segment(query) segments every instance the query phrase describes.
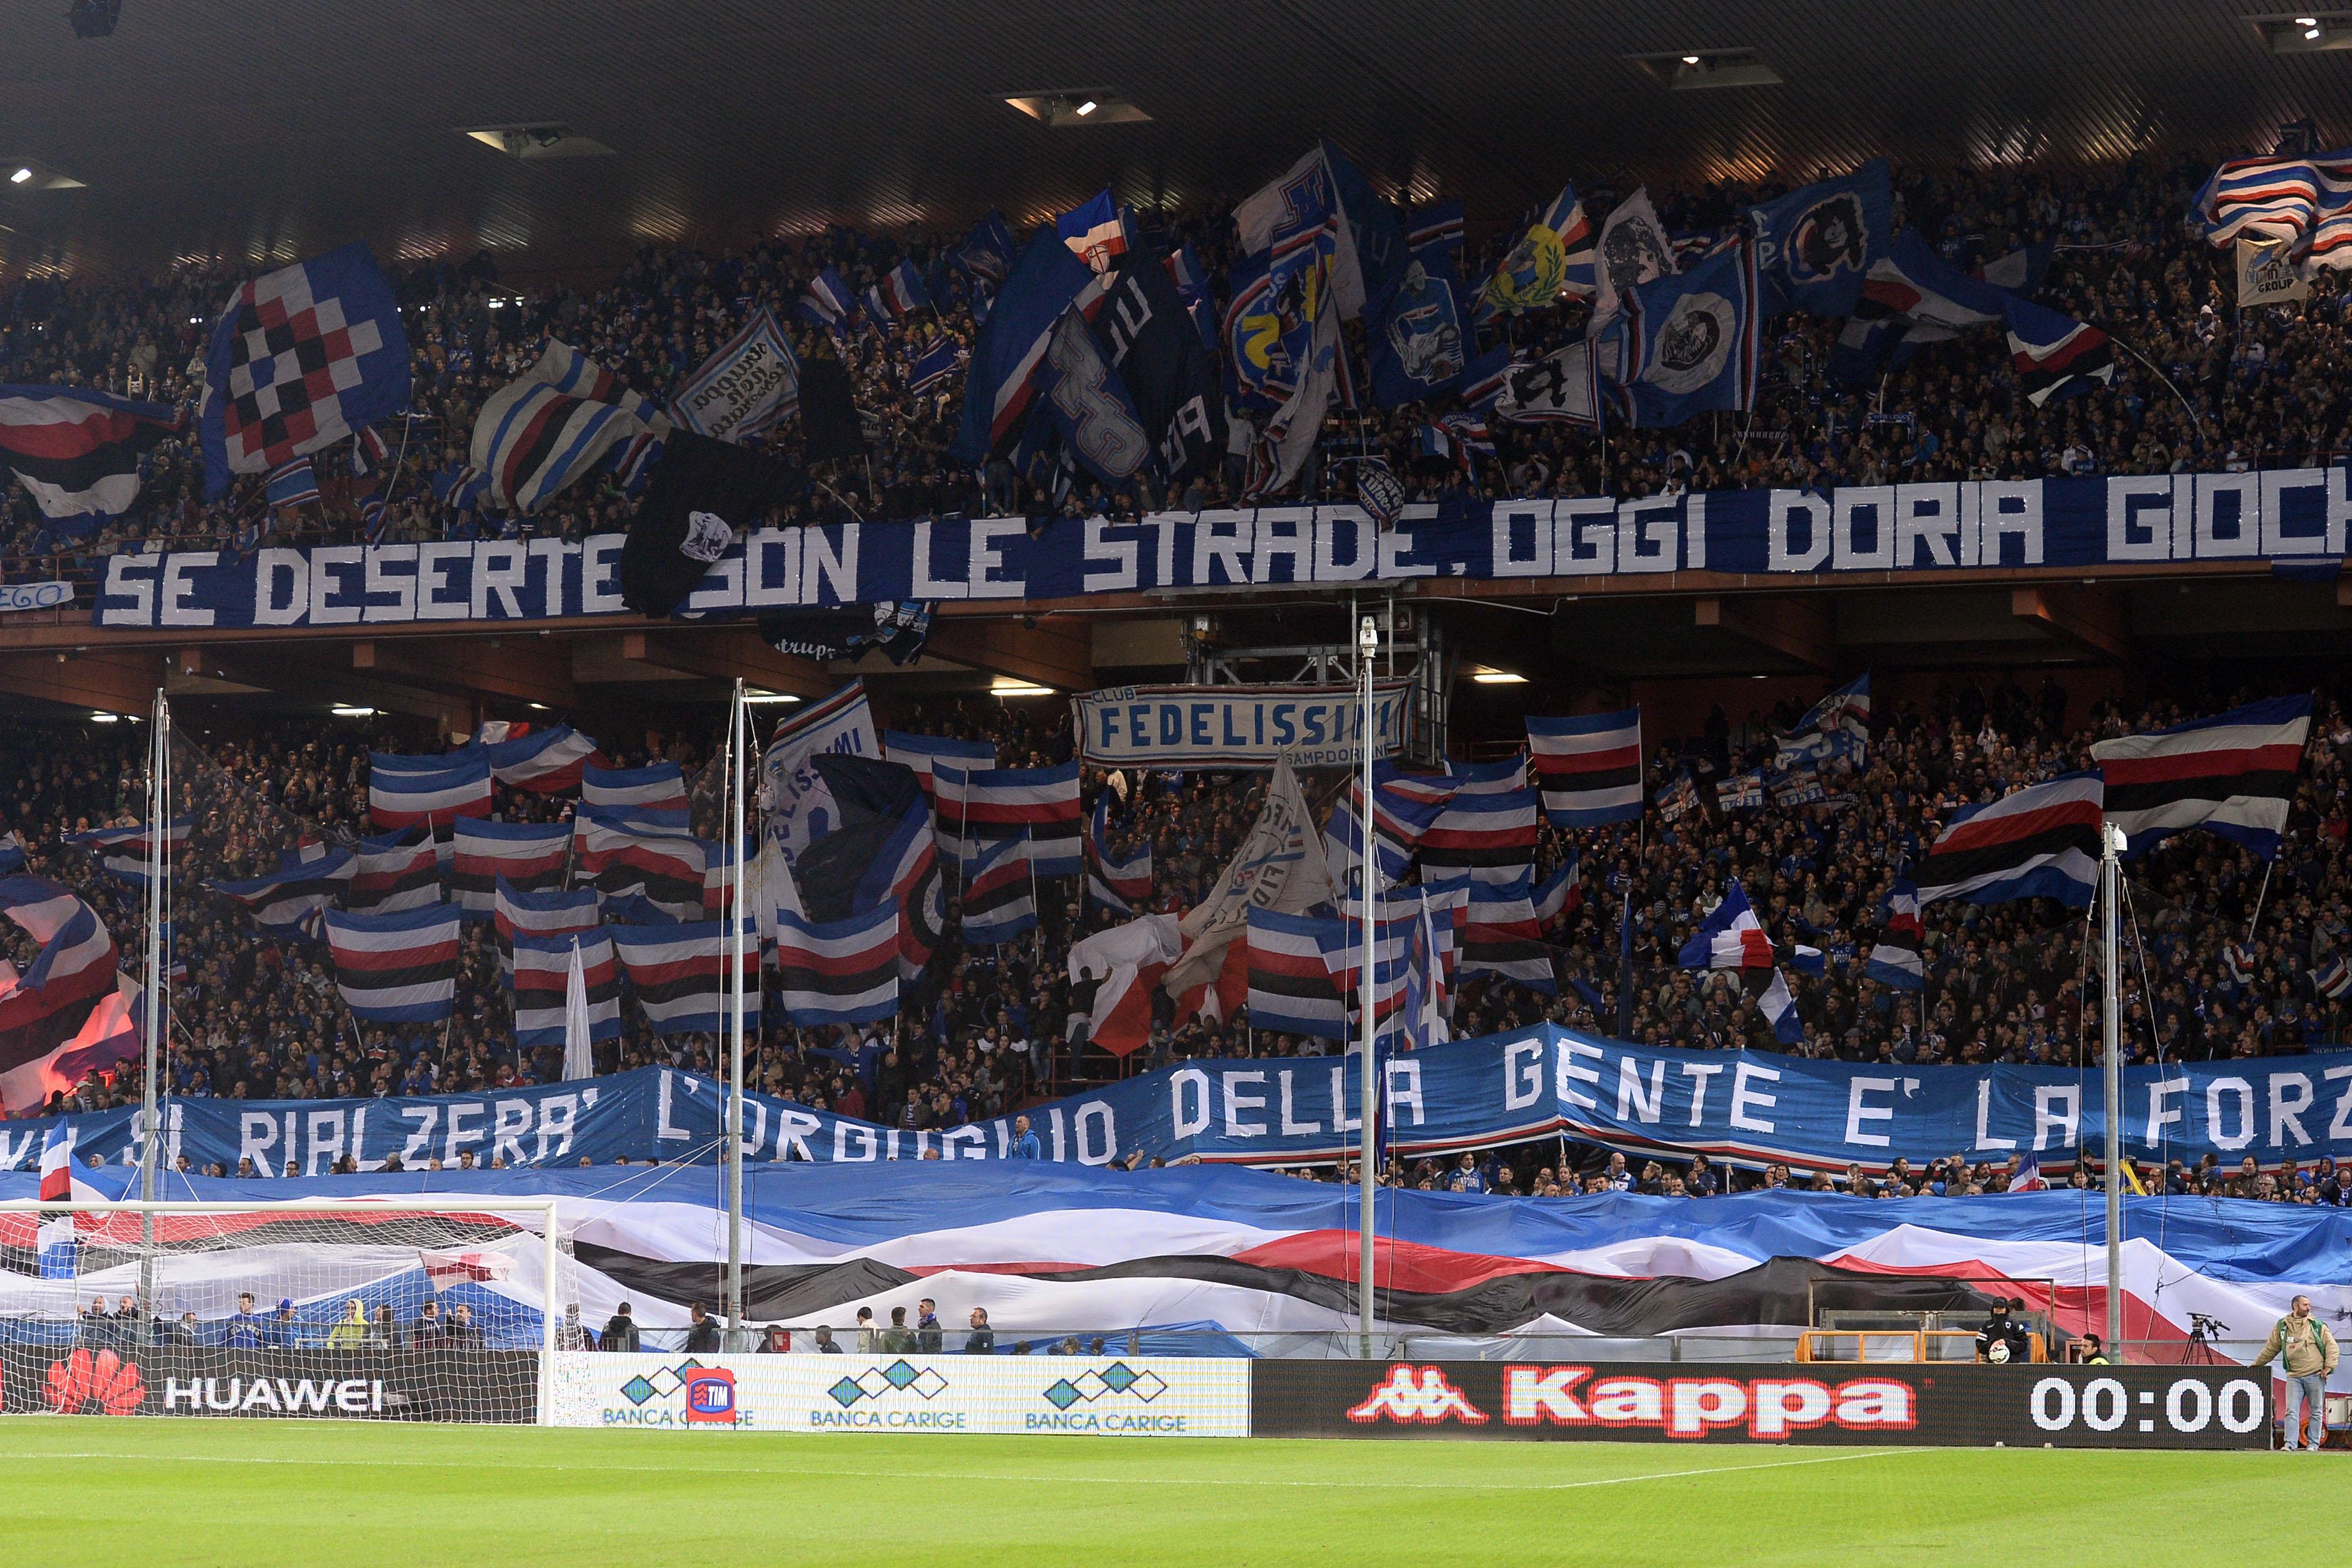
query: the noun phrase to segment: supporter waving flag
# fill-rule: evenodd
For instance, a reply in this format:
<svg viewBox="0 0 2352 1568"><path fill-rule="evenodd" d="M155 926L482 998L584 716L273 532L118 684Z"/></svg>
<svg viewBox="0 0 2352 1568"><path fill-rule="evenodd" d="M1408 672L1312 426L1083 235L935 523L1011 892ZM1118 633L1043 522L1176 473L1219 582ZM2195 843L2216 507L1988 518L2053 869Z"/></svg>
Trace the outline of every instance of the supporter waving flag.
<svg viewBox="0 0 2352 1568"><path fill-rule="evenodd" d="M541 729L530 726L485 723L476 741L489 756L492 775L499 784L538 794L558 794L579 788L586 764L602 760L595 742L562 724Z"/></svg>
<svg viewBox="0 0 2352 1568"><path fill-rule="evenodd" d="M435 1023L448 1017L454 1002L460 943L460 913L453 904L432 904L387 914L364 914L329 910L324 919L340 991L352 1017L363 1023Z"/></svg>
<svg viewBox="0 0 2352 1568"><path fill-rule="evenodd" d="M926 798L936 798L935 765L944 763L965 773L995 767L997 752L993 742L959 740L885 730L881 737L883 757L912 770Z"/></svg>
<svg viewBox="0 0 2352 1568"><path fill-rule="evenodd" d="M35 385L0 385L0 459L16 477L45 517L51 519L88 518L93 522L128 511L139 494L142 459L161 441L180 432L183 424L174 409L84 389Z"/></svg>
<svg viewBox="0 0 2352 1568"><path fill-rule="evenodd" d="M2274 859L2284 832L2311 722L2312 700L2308 693L2263 701L2155 732L2099 742L2091 748L2104 783L2105 818L2127 834L2127 852L2137 856L2171 834L2197 827Z"/></svg>
<svg viewBox="0 0 2352 1568"><path fill-rule="evenodd" d="M214 889L245 905L264 935L278 940L319 941L324 939L323 912L331 901L341 901L357 869L357 858L348 849L320 847L319 853L306 858L298 851L286 851L279 869L254 879L211 884Z"/></svg>
<svg viewBox="0 0 2352 1568"><path fill-rule="evenodd" d="M1336 951L1344 942L1339 920L1284 913L1252 904L1247 910L1247 976L1250 1025L1255 1029L1336 1040L1347 1039L1345 1005L1326 957L1326 938Z"/></svg>
<svg viewBox="0 0 2352 1568"><path fill-rule="evenodd" d="M1864 976L1897 990L1920 991L1925 984L1921 947L1923 932L1918 888L1908 879L1896 879L1882 904L1880 931L1866 962Z"/></svg>
<svg viewBox="0 0 2352 1568"><path fill-rule="evenodd" d="M1079 765L1076 761L1055 767L1030 769L992 769L965 775L945 768L937 769L939 779L957 792L954 815L961 838L973 848L1016 837L1024 843L1028 862L1038 878L1082 875L1079 784Z"/></svg>
<svg viewBox="0 0 2352 1568"><path fill-rule="evenodd" d="M716 1033L726 1026L728 1010L727 932L724 921L615 926L609 927L610 936L652 1034ZM753 917L743 916L743 985L747 1018L754 1027L761 1006L759 976L760 950Z"/></svg>
<svg viewBox="0 0 2352 1568"><path fill-rule="evenodd" d="M1111 854L1108 818L1109 790L1098 794L1087 844L1088 868L1087 889L1088 897L1098 906L1122 914L1134 914L1135 906L1151 895L1153 881L1152 852L1148 840L1139 852L1122 860Z"/></svg>
<svg viewBox="0 0 2352 1568"><path fill-rule="evenodd" d="M1967 808L1956 814L1930 847L1916 876L1920 907L1952 899L1984 905L2044 896L2075 907L2088 907L2094 893L2101 851L2104 787L2099 773L2086 771L2015 791L1989 805Z"/></svg>
<svg viewBox="0 0 2352 1568"><path fill-rule="evenodd" d="M503 881L518 890L544 893L561 886L569 855L572 829L567 823L514 824L464 818L455 824L452 885L455 900L471 920L494 919L497 885Z"/></svg>
<svg viewBox="0 0 2352 1568"><path fill-rule="evenodd" d="M525 937L551 937L594 930L600 922L600 897L594 888L534 892L518 889L501 877L494 887L493 925L500 949L502 968L510 972L514 942Z"/></svg>
<svg viewBox="0 0 2352 1568"><path fill-rule="evenodd" d="M1761 357L1762 301L1752 246L1742 241L1716 255L1688 273L1659 277L1626 293L1624 385L1637 427L1671 426L1707 411L1742 411L1753 408Z"/></svg>
<svg viewBox="0 0 2352 1568"><path fill-rule="evenodd" d="M898 910L886 901L863 913L838 921L820 922L781 908L775 914L778 986L782 1009L790 1022L808 1026L858 1024L887 1019L897 1014L899 997Z"/></svg>
<svg viewBox="0 0 2352 1568"><path fill-rule="evenodd" d="M405 828L360 841L353 860L353 873L346 887L343 902L346 909L387 914L442 902L442 890L438 846L435 833Z"/></svg>
<svg viewBox="0 0 2352 1568"><path fill-rule="evenodd" d="M1887 253L1891 239L1893 205L1888 163L1877 157L1852 174L1801 188L1766 205L1748 207L1746 216L1756 249L1759 274L1779 298L1779 309L1797 308L1824 318L1846 315L1854 309L1871 267Z"/></svg>
<svg viewBox="0 0 2352 1568"><path fill-rule="evenodd" d="M0 966L0 1110L20 1115L38 1106L55 1090L70 1090L90 1071L108 1071L138 1053L134 1020L139 991L117 974L117 951L104 923L89 905L59 883L34 876L0 878L0 912L41 945L38 956L20 973Z"/></svg>
<svg viewBox="0 0 2352 1568"><path fill-rule="evenodd" d="M2110 383L2116 367L2115 349L2107 332L2009 294L2001 301L2017 384L2035 407L2086 394L2094 383Z"/></svg>
<svg viewBox="0 0 2352 1568"><path fill-rule="evenodd" d="M519 936L514 940L510 984L514 1012L516 1047L527 1050L562 1047L566 1042L566 1017L572 969L577 964L583 981L590 1040L601 1043L620 1037L620 968L612 937L601 931L542 937Z"/></svg>
<svg viewBox="0 0 2352 1568"><path fill-rule="evenodd" d="M377 827L396 828L453 823L457 817L485 817L490 815L492 801L490 758L479 751L463 751L441 756L409 756L371 752L369 787L370 814Z"/></svg>
<svg viewBox="0 0 2352 1568"><path fill-rule="evenodd" d="M499 508L529 516L604 460L617 447L626 447L643 437L661 438L671 433L671 422L642 396L621 386L612 374L560 341L551 341L533 367L484 401L472 433L470 465L486 479L486 494Z"/></svg>
<svg viewBox="0 0 2352 1568"><path fill-rule="evenodd" d="M968 866L961 899L961 929L966 946L1000 945L1036 928L1038 921L1034 885L1026 856L1024 837L1019 834L1002 839L980 853Z"/></svg>
<svg viewBox="0 0 2352 1568"><path fill-rule="evenodd" d="M1556 827L1585 827L1640 820L1643 801L1640 709L1634 709L1565 719L1528 717L1525 724L1546 818Z"/></svg>
<svg viewBox="0 0 2352 1568"><path fill-rule="evenodd" d="M635 813L687 811L688 803L680 763L666 761L634 769L609 769L591 763L583 768L580 797L586 805L621 808Z"/></svg>
<svg viewBox="0 0 2352 1568"><path fill-rule="evenodd" d="M95 829L67 835L63 842L83 848L95 857L109 874L134 886L144 887L148 884L150 858L154 847L147 824L136 824L124 826ZM183 816L167 823L163 838L163 850L167 871L185 850L192 818Z"/></svg>
<svg viewBox="0 0 2352 1568"><path fill-rule="evenodd" d="M205 389L197 425L206 471L206 500L218 500L237 474L262 474L299 456L347 440L372 421L398 415L412 400L409 349L398 305L367 246L358 242L244 283L232 294L215 323L205 363Z"/></svg>

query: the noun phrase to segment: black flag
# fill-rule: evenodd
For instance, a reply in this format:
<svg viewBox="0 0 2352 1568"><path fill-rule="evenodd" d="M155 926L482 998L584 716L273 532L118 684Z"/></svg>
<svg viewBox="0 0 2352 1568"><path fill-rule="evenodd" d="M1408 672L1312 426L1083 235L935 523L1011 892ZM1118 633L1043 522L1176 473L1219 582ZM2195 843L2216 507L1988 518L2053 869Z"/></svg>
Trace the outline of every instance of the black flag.
<svg viewBox="0 0 2352 1568"><path fill-rule="evenodd" d="M808 459L855 458L866 456L867 447L861 422L854 402L848 372L838 359L828 356L811 358L803 363L800 385L800 402L803 428L803 453Z"/></svg>
<svg viewBox="0 0 2352 1568"><path fill-rule="evenodd" d="M1131 398L1145 430L1155 444L1161 468L1170 481L1179 481L1222 460L1226 436L1222 400L1209 360L1168 270L1163 251L1157 245L1134 244L1122 258L1108 292L1091 313L1091 324Z"/></svg>
<svg viewBox="0 0 2352 1568"><path fill-rule="evenodd" d="M758 525L782 497L791 471L782 464L753 449L676 429L665 438L662 455L652 466L620 557L619 574L624 605L651 616L668 616L733 542Z"/></svg>

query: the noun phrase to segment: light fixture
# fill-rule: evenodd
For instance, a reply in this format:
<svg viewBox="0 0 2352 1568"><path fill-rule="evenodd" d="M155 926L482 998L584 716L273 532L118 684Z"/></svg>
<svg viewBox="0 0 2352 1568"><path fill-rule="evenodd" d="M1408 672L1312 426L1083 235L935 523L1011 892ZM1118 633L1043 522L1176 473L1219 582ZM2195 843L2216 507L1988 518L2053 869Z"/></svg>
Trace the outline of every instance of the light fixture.
<svg viewBox="0 0 2352 1568"><path fill-rule="evenodd" d="M1695 55L1686 55L1682 57L1682 63L1686 66L1696 67L1701 63L1701 57Z"/></svg>
<svg viewBox="0 0 2352 1568"><path fill-rule="evenodd" d="M485 146L520 161L529 161L614 155L615 149L562 123L536 122L460 128L459 132Z"/></svg>
<svg viewBox="0 0 2352 1568"><path fill-rule="evenodd" d="M545 704L534 701L526 704L531 710L544 712L551 710Z"/></svg>
<svg viewBox="0 0 2352 1568"><path fill-rule="evenodd" d="M1095 112L1098 106L1097 100L1088 99L1077 106L1075 111L1079 117L1088 116Z"/></svg>
<svg viewBox="0 0 2352 1568"><path fill-rule="evenodd" d="M20 166L10 176L11 184L21 184L29 181L33 176L33 172L29 166Z"/></svg>
<svg viewBox="0 0 2352 1568"><path fill-rule="evenodd" d="M110 712L92 711L89 721L95 724L112 724L120 721L120 715Z"/></svg>
<svg viewBox="0 0 2352 1568"><path fill-rule="evenodd" d="M1054 695L1054 689L1008 677L998 677L993 679L989 689L991 695L1003 698L1028 697Z"/></svg>
<svg viewBox="0 0 2352 1568"><path fill-rule="evenodd" d="M1625 55L1622 58L1643 69L1662 86L1673 90L1772 86L1783 81L1778 71L1754 47L1717 47Z"/></svg>
<svg viewBox="0 0 2352 1568"><path fill-rule="evenodd" d="M379 710L369 706L338 704L330 709L331 716L347 719L362 719L375 717Z"/></svg>
<svg viewBox="0 0 2352 1568"><path fill-rule="evenodd" d="M1472 678L1475 682L1483 685L1504 685L1525 684L1527 678L1519 674L1497 669L1486 668L1474 671Z"/></svg>
<svg viewBox="0 0 2352 1568"><path fill-rule="evenodd" d="M1005 95L1004 103L1048 127L1056 128L1143 122L1152 117L1116 92L1104 89L1062 89Z"/></svg>
<svg viewBox="0 0 2352 1568"><path fill-rule="evenodd" d="M2297 26L2305 27L2314 27L2318 25L2317 18L2313 16L2299 16L2294 19Z"/></svg>
<svg viewBox="0 0 2352 1568"><path fill-rule="evenodd" d="M803 700L799 695L752 689L746 692L743 700L747 705L797 704Z"/></svg>

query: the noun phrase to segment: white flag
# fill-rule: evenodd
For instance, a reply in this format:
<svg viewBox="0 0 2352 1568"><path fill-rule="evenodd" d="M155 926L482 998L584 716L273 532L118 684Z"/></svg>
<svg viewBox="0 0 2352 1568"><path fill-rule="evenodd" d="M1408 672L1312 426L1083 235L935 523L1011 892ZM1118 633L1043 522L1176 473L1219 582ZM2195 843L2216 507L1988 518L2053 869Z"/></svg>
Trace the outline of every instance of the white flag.
<svg viewBox="0 0 2352 1568"><path fill-rule="evenodd" d="M575 935L571 949L566 984L564 1050L564 1077L567 1080L595 1076L591 1042L591 1025L587 990L581 945Z"/></svg>
<svg viewBox="0 0 2352 1568"><path fill-rule="evenodd" d="M1180 929L1188 944L1182 958L1170 970L1163 986L1173 996L1216 979L1228 944L1245 931L1252 905L1277 912L1301 913L1319 903L1336 900L1321 838L1291 765L1284 759L1274 766L1260 815L1210 893L1182 919Z"/></svg>

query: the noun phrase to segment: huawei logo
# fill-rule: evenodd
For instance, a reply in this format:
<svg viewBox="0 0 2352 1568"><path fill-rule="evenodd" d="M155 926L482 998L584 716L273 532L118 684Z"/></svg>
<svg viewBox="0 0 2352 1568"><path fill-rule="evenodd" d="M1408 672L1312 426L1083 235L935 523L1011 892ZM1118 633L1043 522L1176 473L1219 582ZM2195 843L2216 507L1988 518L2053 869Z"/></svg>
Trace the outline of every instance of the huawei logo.
<svg viewBox="0 0 2352 1568"><path fill-rule="evenodd" d="M61 1414L91 1413L120 1415L135 1413L142 1405L147 1392L138 1364L122 1360L111 1350L100 1350L94 1355L87 1349L77 1349L66 1360L52 1363L47 1369L44 1398L52 1410Z"/></svg>

